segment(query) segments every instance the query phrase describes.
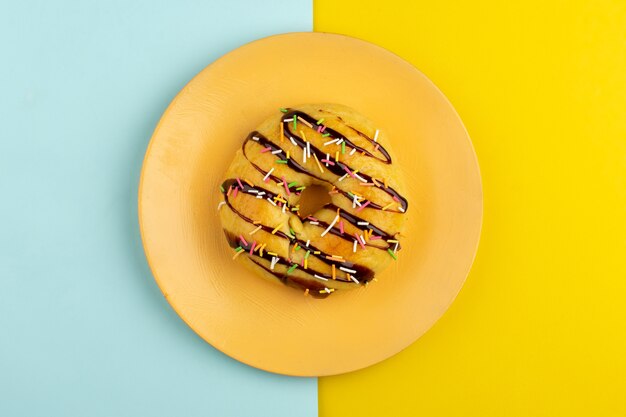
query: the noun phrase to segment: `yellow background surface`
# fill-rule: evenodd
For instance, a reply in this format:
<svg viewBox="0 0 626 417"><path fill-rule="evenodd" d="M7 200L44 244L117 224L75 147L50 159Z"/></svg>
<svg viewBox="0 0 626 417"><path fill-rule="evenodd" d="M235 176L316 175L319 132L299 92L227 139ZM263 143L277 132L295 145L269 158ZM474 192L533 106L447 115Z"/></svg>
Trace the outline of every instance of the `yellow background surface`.
<svg viewBox="0 0 626 417"><path fill-rule="evenodd" d="M320 416L626 416L626 1L527 1L514 3L495 1L398 1L316 0L314 4L314 30L347 34L379 44L407 59L434 81L454 104L473 139L481 167L485 198L484 225L478 255L466 284L449 311L424 337L393 358L360 372L319 379Z"/></svg>

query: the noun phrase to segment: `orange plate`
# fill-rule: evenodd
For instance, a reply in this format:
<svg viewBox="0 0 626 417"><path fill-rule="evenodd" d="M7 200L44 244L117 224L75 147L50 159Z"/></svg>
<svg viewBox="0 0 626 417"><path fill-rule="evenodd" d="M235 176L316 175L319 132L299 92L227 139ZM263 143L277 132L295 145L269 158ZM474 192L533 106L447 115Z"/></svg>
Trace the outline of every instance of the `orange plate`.
<svg viewBox="0 0 626 417"><path fill-rule="evenodd" d="M145 157L139 192L139 214L142 237L149 264L164 295L183 320L211 345L241 362L272 372L301 376L319 376L343 373L369 366L394 355L421 336L447 309L464 283L477 248L482 220L482 190L478 165L468 134L451 104L425 76L401 58L376 45L345 36L321 33L292 33L265 38L240 47L206 67L174 99L155 130ZM399 259L367 288L335 293L324 301L303 296L302 292L261 279L231 259L232 253L224 238L216 209L220 200L219 181L246 135L278 108L313 102L337 102L353 107L387 131L397 158L395 166L406 175L409 220Z"/></svg>

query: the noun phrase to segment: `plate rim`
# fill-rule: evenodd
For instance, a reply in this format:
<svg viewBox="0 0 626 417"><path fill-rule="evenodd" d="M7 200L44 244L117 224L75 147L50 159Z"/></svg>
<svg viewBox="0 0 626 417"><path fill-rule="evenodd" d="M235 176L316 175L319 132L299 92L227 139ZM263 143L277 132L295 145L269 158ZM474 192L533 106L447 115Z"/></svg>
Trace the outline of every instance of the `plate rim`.
<svg viewBox="0 0 626 417"><path fill-rule="evenodd" d="M450 100L436 84L418 68L409 61L392 51L382 46L364 39L339 33L320 31L291 31L258 38L242 44L228 51L206 65L184 84L171 100L161 115L151 135L142 161L137 196L137 212L140 234L145 257L154 280L165 299L181 320L199 337L217 351L248 366L278 375L284 375L296 377L314 377L339 375L365 369L380 363L402 352L415 343L427 332L437 324L449 309L464 286L474 265L482 237L484 222L484 191L482 174L476 150L466 126ZM451 295L450 300L435 320L407 344L398 350L380 356L377 361L346 371L312 374L283 372L274 370L257 364L253 364L244 358L240 357L237 351L226 351L216 346L204 337L189 321L169 298L154 263L154 256L150 256L147 241L144 221L142 197L144 192L147 163L150 158L159 131L173 108L187 88L209 68L238 50L273 38L294 36L295 35L320 36L328 36L345 38L355 40L383 50L409 66L426 81L445 103L462 129L467 143L471 151L473 165L476 171L479 194L479 209L477 223L478 228L476 238L471 251L471 258L466 267L457 289Z"/></svg>

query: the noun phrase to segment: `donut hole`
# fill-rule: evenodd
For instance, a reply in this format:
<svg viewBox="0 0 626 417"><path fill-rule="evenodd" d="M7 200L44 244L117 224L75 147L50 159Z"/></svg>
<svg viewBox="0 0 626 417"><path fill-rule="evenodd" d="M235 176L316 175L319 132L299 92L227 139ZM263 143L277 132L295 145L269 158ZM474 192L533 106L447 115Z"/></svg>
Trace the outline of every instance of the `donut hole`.
<svg viewBox="0 0 626 417"><path fill-rule="evenodd" d="M299 201L300 208L299 212L304 217L314 214L327 204L331 203L331 198L328 192L330 191L330 187L318 184L308 185L301 193Z"/></svg>

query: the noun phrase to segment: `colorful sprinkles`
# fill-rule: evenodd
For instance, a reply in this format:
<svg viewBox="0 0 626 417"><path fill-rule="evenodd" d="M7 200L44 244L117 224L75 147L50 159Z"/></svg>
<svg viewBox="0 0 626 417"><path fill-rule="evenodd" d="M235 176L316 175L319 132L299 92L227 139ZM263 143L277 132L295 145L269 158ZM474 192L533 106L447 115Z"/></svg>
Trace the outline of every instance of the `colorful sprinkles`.
<svg viewBox="0 0 626 417"><path fill-rule="evenodd" d="M219 188L225 199L217 205L218 212L225 205L236 212L237 202L248 197L236 197L248 195L257 199L264 199L283 213L295 212L302 220L322 229L321 238L331 233L349 242L353 253L370 248L384 250L396 261L400 245L396 235L388 235L369 222L370 216L359 217L356 213L360 213L367 207L372 210L406 212L407 201L389 186L387 177L375 178L351 168L346 164L356 152L384 161L372 152L385 156L390 163L389 156L383 146L378 142L380 131L376 129L372 139L358 132L360 136L365 137L369 144L366 149L326 125L324 118L314 119L304 113L281 107L279 111L284 114L280 128L280 141L289 140L285 145L297 147L298 151L278 146L256 131L248 137L256 143L256 152L270 155L276 164L288 165L291 169L306 167L308 159L314 159L320 174L325 174L324 166L333 174L338 176L337 182L347 180L341 188L334 185L329 195L343 195L349 198L352 208L342 214L339 207L330 224L310 216L300 217L300 206L290 204L287 200L293 192L297 197L307 187L280 174L290 172L278 167L280 178L273 175L277 166L271 166L268 171L257 168L263 174L262 183L270 185L269 189L256 186L246 178L235 178L230 184L226 182ZM251 236L262 238L271 229L258 220L247 220L254 225L246 234L250 242L240 233L237 240L241 244L235 249L233 260L245 252L251 256L259 256L269 262L269 269L274 271L277 264L288 266L285 273L289 275L301 267L303 272L321 281L335 280L365 286L376 278L361 278L353 263L339 255L325 253L316 249L317 243L299 241L293 228L289 227L289 232L283 232L286 222L280 222L271 230L271 234L290 239L291 250L288 255L280 255L267 249L267 243L252 240ZM371 188L360 188L360 186L381 189L392 197L394 201L382 203L372 199ZM319 260L326 262L331 271L322 273L314 271ZM321 294L330 294L336 290L332 286L317 290ZM284 190L284 196L276 192L275 184ZM314 256L313 269L309 269L310 256ZM308 296L312 290L306 287L303 295ZM344 190L343 186L353 190L362 190L358 192ZM298 160L302 150L302 167ZM319 153L324 146L329 152ZM265 156L258 156L259 160L267 160ZM311 129L307 138L306 128Z"/></svg>

